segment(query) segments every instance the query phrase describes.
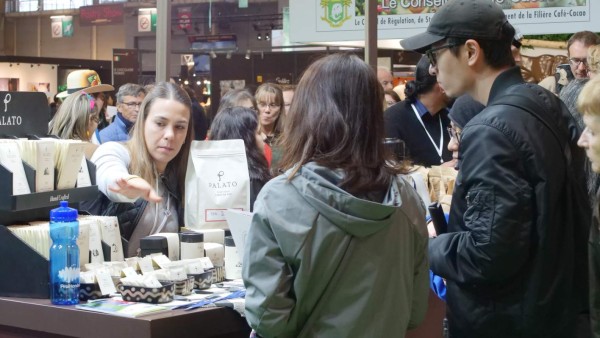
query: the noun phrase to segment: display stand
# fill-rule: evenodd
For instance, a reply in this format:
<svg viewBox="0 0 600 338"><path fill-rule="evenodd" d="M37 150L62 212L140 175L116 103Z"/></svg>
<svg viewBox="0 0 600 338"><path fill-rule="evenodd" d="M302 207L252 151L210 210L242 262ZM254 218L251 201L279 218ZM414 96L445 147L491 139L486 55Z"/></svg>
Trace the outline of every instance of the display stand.
<svg viewBox="0 0 600 338"><path fill-rule="evenodd" d="M0 278L0 296L39 298L49 298L49 265L46 259L10 232L6 227L8 225L36 220L47 220L51 209L58 207L61 200L67 200L72 207L77 207L79 202L93 199L97 197L98 191L95 178L95 167L89 160L87 163L92 185L88 187L65 189L19 195L12 195L13 173L0 164L0 269L4 278ZM4 113L0 118L0 135L5 138L17 138L21 137L34 138L47 134L49 115L49 109L45 94L32 92L0 92L0 112ZM31 191L35 191L34 181L35 170L24 163L25 172Z"/></svg>

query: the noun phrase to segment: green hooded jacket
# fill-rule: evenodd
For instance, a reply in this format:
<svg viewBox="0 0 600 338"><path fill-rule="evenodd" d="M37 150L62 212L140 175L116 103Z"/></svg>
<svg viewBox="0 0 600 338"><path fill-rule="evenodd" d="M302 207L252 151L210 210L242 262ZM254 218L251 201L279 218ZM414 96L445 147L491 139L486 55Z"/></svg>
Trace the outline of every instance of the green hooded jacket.
<svg viewBox="0 0 600 338"><path fill-rule="evenodd" d="M343 173L309 163L301 168L292 180L288 182L289 172L270 181L261 191L256 201L252 223L246 242L244 257L243 276L246 287L246 314L249 324L261 337L403 337L407 329L417 326L424 318L427 306L429 282L427 249L428 237L425 222L424 206L414 189L402 177L392 181L382 204L354 197L337 186L343 180Z"/></svg>

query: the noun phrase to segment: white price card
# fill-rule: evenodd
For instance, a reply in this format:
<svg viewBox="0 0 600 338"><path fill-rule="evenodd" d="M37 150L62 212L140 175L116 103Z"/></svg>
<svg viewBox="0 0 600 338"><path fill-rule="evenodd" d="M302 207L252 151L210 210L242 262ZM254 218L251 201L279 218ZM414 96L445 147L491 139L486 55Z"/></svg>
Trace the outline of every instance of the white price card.
<svg viewBox="0 0 600 338"><path fill-rule="evenodd" d="M96 277L97 280L102 294L105 295L116 293L117 291L114 284L109 272L107 269L99 269L95 271Z"/></svg>
<svg viewBox="0 0 600 338"><path fill-rule="evenodd" d="M151 256L144 256L139 262L139 266L142 273L143 274L149 273L154 271L152 260Z"/></svg>
<svg viewBox="0 0 600 338"><path fill-rule="evenodd" d="M134 277L139 276L133 267L127 267L123 269L122 268L122 273L121 275L125 277Z"/></svg>

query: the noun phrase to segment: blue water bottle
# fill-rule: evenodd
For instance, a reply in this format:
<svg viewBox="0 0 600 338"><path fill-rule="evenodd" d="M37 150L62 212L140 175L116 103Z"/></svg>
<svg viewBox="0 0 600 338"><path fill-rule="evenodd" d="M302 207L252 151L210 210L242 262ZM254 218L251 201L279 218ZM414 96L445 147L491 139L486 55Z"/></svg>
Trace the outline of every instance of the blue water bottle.
<svg viewBox="0 0 600 338"><path fill-rule="evenodd" d="M79 249L76 242L79 232L79 224L77 219L78 213L76 209L69 208L67 201L60 201L60 207L50 211L50 236L52 240L52 245L50 249L49 269L50 271L50 297L52 304L63 305L79 304L79 291L80 287L79 278L80 268L79 253Z"/></svg>

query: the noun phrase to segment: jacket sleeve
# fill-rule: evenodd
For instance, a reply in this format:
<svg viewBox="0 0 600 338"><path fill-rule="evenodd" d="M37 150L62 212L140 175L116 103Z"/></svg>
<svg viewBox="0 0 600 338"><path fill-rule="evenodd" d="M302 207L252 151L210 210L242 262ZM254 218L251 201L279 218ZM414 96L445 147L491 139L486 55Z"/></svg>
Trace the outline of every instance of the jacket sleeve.
<svg viewBox="0 0 600 338"><path fill-rule="evenodd" d="M414 328L421 324L425 316L428 307L429 287L429 266L427 250L427 244L428 242L427 235L421 232L416 232L415 235L417 244L416 250L412 298L412 309L410 319L408 325L409 329ZM424 229L427 226L422 225Z"/></svg>
<svg viewBox="0 0 600 338"><path fill-rule="evenodd" d="M248 323L261 337L287 336L289 330L294 330L289 323L290 314L295 305L292 289L293 275L291 268L285 261L268 219L268 206L261 194L255 204L254 214L244 250L243 278L246 289L245 312Z"/></svg>
<svg viewBox="0 0 600 338"><path fill-rule="evenodd" d="M534 231L534 213L532 189L525 179L524 162L512 141L500 130L488 125L476 124L465 129L461 146L462 159L459 185L463 185L464 196L453 196L453 198L466 198L466 209L462 215L464 226L463 231L443 234L431 240L429 246L431 268L436 274L458 283L481 284L494 284L509 279L528 263L531 247L530 241Z"/></svg>
<svg viewBox="0 0 600 338"><path fill-rule="evenodd" d="M121 194L110 191L108 187L116 185L117 178L118 179L129 175L128 166L130 160L128 150L122 145L115 142L108 142L99 147L94 153L91 160L96 165L96 178L98 189L113 202L128 203L136 202L137 198L131 199Z"/></svg>

